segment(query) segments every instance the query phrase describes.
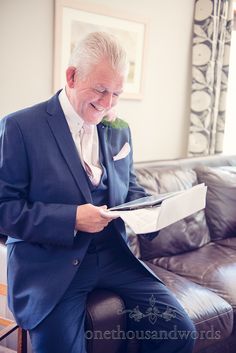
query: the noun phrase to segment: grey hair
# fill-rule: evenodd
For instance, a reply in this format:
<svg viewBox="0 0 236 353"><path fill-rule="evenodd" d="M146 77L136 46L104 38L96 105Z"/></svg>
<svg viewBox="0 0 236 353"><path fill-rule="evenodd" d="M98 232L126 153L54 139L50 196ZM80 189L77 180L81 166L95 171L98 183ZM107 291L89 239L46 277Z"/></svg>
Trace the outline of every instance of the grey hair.
<svg viewBox="0 0 236 353"><path fill-rule="evenodd" d="M107 59L110 63L112 68L125 75L127 74L128 68L128 61L126 52L124 49L115 37L105 32L92 32L78 42L71 55L69 63L69 66L75 66L81 77L84 78L88 73L92 66L96 64L103 59Z"/></svg>

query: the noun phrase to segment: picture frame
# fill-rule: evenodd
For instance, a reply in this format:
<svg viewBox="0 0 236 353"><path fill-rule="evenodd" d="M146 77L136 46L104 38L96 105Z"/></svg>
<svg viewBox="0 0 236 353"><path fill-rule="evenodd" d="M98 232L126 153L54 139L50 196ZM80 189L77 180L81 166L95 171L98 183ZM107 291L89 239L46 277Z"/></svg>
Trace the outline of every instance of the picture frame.
<svg viewBox="0 0 236 353"><path fill-rule="evenodd" d="M143 21L138 21L135 19L127 18L119 14L113 14L111 10L99 7L99 8L86 4L78 0L55 0L55 13L54 72L54 82L53 86L54 92L65 86L66 79L65 74L71 52L76 42L89 33L95 31L105 31L116 36L127 52L129 63L129 70L127 79L124 87L124 91L120 98L123 99L141 99L143 95L144 57L146 41L147 22Z"/></svg>

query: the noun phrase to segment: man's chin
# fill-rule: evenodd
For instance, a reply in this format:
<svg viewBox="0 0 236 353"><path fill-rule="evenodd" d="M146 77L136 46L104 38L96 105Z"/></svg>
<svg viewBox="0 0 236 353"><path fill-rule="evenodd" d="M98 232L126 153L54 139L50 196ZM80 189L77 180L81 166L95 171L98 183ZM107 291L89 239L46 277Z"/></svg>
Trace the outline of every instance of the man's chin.
<svg viewBox="0 0 236 353"><path fill-rule="evenodd" d="M87 117L83 120L88 124L95 125L99 124L102 120L104 116L104 114L97 116L92 115L94 116L91 116Z"/></svg>

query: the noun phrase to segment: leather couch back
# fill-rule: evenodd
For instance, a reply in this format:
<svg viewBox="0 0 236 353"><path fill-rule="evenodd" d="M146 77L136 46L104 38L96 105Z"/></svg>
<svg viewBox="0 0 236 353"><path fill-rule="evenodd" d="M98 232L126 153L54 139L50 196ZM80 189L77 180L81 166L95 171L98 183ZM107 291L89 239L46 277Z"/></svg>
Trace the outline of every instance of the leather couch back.
<svg viewBox="0 0 236 353"><path fill-rule="evenodd" d="M220 156L191 158L165 161L160 161L134 164L138 182L150 193L155 194L186 189L193 186L199 182L195 170L198 166L208 166L215 167L236 165L236 156ZM205 215L205 211L199 211L193 215L182 220L161 230L158 236L150 242L141 235L137 237L129 231L131 242L131 247L134 253L143 259L148 260L159 257L175 255L193 250L201 247L211 241L210 234Z"/></svg>

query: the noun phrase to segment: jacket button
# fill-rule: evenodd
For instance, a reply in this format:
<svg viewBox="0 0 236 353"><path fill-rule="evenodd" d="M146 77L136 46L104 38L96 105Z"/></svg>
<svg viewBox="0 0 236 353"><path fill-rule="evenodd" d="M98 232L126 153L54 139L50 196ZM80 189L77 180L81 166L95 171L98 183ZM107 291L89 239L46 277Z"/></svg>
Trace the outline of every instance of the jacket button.
<svg viewBox="0 0 236 353"><path fill-rule="evenodd" d="M78 259L74 259L73 261L73 265L76 266L78 266L80 264L80 260Z"/></svg>

